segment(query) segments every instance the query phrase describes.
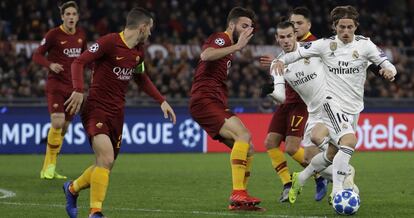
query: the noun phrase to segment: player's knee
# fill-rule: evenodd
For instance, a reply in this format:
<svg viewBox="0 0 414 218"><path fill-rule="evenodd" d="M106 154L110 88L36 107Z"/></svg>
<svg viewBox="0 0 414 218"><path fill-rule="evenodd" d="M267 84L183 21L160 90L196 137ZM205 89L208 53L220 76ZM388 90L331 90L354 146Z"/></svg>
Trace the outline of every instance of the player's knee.
<svg viewBox="0 0 414 218"><path fill-rule="evenodd" d="M65 119L64 114L52 114L51 119L51 126L56 129L63 129L65 124Z"/></svg>
<svg viewBox="0 0 414 218"><path fill-rule="evenodd" d="M59 121L55 121L53 122L52 120L51 125L52 127L56 129L63 129L64 125L64 122Z"/></svg>

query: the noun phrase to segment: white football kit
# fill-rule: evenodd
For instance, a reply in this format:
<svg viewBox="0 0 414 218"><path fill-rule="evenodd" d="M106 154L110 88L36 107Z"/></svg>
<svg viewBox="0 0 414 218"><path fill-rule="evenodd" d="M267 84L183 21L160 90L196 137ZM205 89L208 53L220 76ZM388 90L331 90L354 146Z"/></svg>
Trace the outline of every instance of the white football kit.
<svg viewBox="0 0 414 218"><path fill-rule="evenodd" d="M320 113L322 112L321 108L326 96L326 82L325 73L322 65L323 65L320 58L313 57L309 58L305 58L286 66L283 78L277 79L275 81L275 85L280 84L281 89L277 90L275 87L276 94L283 94L285 91L284 81L288 82L291 87L298 93L306 105L309 115L304 134L303 143L302 143L305 147L314 145L311 141L311 130L318 122L322 122ZM297 48L301 47L299 43L297 43ZM271 75L276 75L273 71ZM283 55L284 51L280 54Z"/></svg>
<svg viewBox="0 0 414 218"><path fill-rule="evenodd" d="M339 40L337 36L305 43L295 51L283 55L277 58L288 66L302 58L320 57L323 63L324 72L326 73L326 98L321 115L322 120L329 120L326 124L329 130L330 136L336 143L345 134L350 131L355 132L359 114L363 109L364 84L366 79L366 70L369 61L384 68L390 69L395 75L396 71L395 67L388 60L384 52L380 49L368 38L356 34L352 42L345 44Z"/></svg>

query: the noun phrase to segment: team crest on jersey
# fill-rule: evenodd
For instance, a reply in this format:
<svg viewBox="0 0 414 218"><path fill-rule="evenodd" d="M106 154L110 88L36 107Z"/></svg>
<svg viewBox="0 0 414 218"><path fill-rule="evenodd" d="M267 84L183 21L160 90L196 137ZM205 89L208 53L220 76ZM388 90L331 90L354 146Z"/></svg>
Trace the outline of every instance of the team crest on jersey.
<svg viewBox="0 0 414 218"><path fill-rule="evenodd" d="M308 58L304 58L304 64L306 65L310 64L310 59Z"/></svg>
<svg viewBox="0 0 414 218"><path fill-rule="evenodd" d="M352 56L354 59L358 59L359 58L359 54L357 50L355 50L354 52L353 50Z"/></svg>
<svg viewBox="0 0 414 218"><path fill-rule="evenodd" d="M215 42L214 40L215 44L216 44L220 46L223 46L225 44L225 40L222 38L217 38L216 40L215 38Z"/></svg>
<svg viewBox="0 0 414 218"><path fill-rule="evenodd" d="M95 43L89 47L88 51L92 53L93 53L97 52L99 48L99 44L97 43Z"/></svg>
<svg viewBox="0 0 414 218"><path fill-rule="evenodd" d="M337 48L337 42L330 42L330 49L333 53Z"/></svg>
<svg viewBox="0 0 414 218"><path fill-rule="evenodd" d="M80 44L84 41L80 38L78 38L77 42Z"/></svg>
<svg viewBox="0 0 414 218"><path fill-rule="evenodd" d="M41 46L45 45L46 41L46 40L47 39L43 38L40 43Z"/></svg>
<svg viewBox="0 0 414 218"><path fill-rule="evenodd" d="M331 52L330 56L333 57L335 56L334 52L337 48L337 42L330 42L330 48Z"/></svg>

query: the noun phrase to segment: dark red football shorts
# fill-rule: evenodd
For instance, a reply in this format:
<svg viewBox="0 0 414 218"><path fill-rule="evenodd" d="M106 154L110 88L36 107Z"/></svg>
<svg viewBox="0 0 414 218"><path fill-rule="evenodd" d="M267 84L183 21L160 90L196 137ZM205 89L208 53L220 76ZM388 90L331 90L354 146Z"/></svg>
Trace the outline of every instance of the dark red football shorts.
<svg viewBox="0 0 414 218"><path fill-rule="evenodd" d="M290 136L302 137L304 133L304 129L308 118L307 106L303 103L292 103L290 104L284 104L280 105L273 115L271 122L269 126L268 133L272 132L281 134L285 137Z"/></svg>

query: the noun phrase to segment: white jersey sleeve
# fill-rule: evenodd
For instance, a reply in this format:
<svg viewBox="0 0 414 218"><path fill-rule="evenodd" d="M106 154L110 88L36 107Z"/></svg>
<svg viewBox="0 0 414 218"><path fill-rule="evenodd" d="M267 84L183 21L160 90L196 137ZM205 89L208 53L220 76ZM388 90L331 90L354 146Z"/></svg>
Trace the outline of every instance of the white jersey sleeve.
<svg viewBox="0 0 414 218"><path fill-rule="evenodd" d="M372 62L377 65L390 70L394 73L394 77L397 73L395 66L388 60L388 59L385 53L377 46L370 40L368 38L366 45L366 50L367 54L366 55L368 60Z"/></svg>
<svg viewBox="0 0 414 218"><path fill-rule="evenodd" d="M285 102L286 97L285 92L285 80L283 76L281 75L276 74L273 69L273 63L270 68L271 70L271 76L273 77L274 85L274 90L271 94L267 95L272 98L275 103L282 104Z"/></svg>
<svg viewBox="0 0 414 218"><path fill-rule="evenodd" d="M303 43L296 51L292 52L286 53L278 57L279 58L276 59L281 61L286 65L293 63L297 61L302 58L316 57L320 57L323 52L322 52L326 46L324 42L324 39L320 39L315 41Z"/></svg>

